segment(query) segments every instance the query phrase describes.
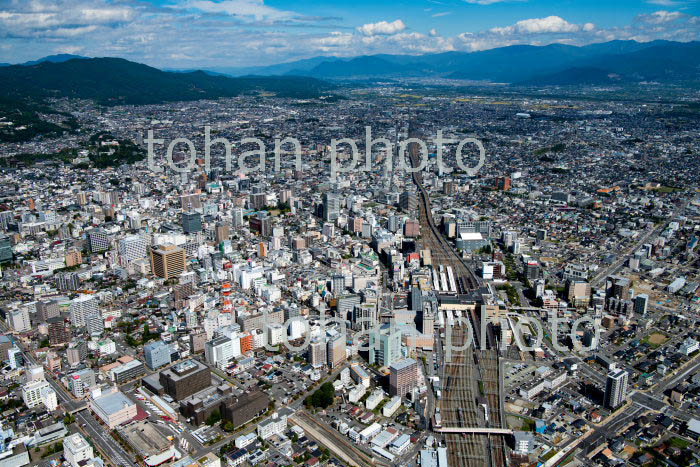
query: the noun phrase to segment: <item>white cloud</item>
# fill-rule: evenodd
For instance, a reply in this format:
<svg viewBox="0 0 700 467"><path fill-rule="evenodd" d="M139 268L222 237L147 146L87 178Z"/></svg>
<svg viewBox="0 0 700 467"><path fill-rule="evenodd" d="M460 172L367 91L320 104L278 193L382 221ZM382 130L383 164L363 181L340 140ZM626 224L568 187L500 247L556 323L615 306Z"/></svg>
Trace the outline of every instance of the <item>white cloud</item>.
<svg viewBox="0 0 700 467"><path fill-rule="evenodd" d="M258 21L271 20L277 21L282 20L288 20L300 16L293 12L281 10L265 5L264 0L225 0L221 2L216 2L209 0L194 0L188 2L183 5L184 7L191 8L210 13L221 13L238 17L247 18L252 18Z"/></svg>
<svg viewBox="0 0 700 467"><path fill-rule="evenodd" d="M435 37L439 36L438 30L434 28L429 31L429 34L431 37Z"/></svg>
<svg viewBox="0 0 700 467"><path fill-rule="evenodd" d="M452 12L450 11L446 11L448 12L442 12L436 13L432 15L430 15L434 18L446 16L451 14Z"/></svg>
<svg viewBox="0 0 700 467"><path fill-rule="evenodd" d="M111 5L101 1L88 2L84 0L61 0L50 4L36 1L20 2L12 2L4 9L0 5L0 35L5 34L13 36L26 37L40 36L45 37L55 36L60 37L79 36L95 31L101 27L112 27L132 21L136 18L137 12L135 8L125 5Z"/></svg>
<svg viewBox="0 0 700 467"><path fill-rule="evenodd" d="M550 16L545 18L537 18L522 20L511 26L491 28L491 32L504 35L513 34L533 34L556 33L569 33L581 31L581 25L573 24L558 16Z"/></svg>
<svg viewBox="0 0 700 467"><path fill-rule="evenodd" d="M382 21L375 23L369 23L357 28L361 33L367 36L382 35L389 35L398 33L406 29L406 25L400 18L392 22Z"/></svg>
<svg viewBox="0 0 700 467"><path fill-rule="evenodd" d="M682 18L686 16L686 15L680 12L672 12L664 10L660 10L652 13L648 15L641 15L637 18L644 22L651 24L662 24L672 22Z"/></svg>

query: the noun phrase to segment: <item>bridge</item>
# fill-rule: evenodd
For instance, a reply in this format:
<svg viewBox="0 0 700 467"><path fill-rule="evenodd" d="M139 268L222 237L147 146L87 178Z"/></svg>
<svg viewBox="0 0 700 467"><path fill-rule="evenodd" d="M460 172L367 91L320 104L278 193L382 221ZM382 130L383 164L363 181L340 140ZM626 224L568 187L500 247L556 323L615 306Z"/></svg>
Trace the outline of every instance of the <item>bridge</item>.
<svg viewBox="0 0 700 467"><path fill-rule="evenodd" d="M454 427L444 427L440 428L435 428L434 431L442 433L452 433L475 434L490 434L509 435L513 435L513 430L508 429L496 428L490 428L478 427L474 428Z"/></svg>

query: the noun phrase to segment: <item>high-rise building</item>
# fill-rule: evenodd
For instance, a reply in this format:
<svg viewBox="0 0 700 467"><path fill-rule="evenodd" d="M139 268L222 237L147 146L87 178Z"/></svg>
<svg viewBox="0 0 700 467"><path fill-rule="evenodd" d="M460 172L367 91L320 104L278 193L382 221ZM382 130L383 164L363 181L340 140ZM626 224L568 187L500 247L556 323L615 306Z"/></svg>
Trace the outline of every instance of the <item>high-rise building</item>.
<svg viewBox="0 0 700 467"><path fill-rule="evenodd" d="M331 289L335 297L339 297L343 293L345 289L345 276L342 274L334 274L331 279Z"/></svg>
<svg viewBox="0 0 700 467"><path fill-rule="evenodd" d="M622 369L616 369L608 373L606 380L606 384L604 396L604 406L613 410L619 407L624 401L627 391L629 373Z"/></svg>
<svg viewBox="0 0 700 467"><path fill-rule="evenodd" d="M369 343L369 363L373 364L377 364L383 367L388 367L402 358L401 347L401 331L390 324L385 324L380 327L379 332L371 332Z"/></svg>
<svg viewBox="0 0 700 467"><path fill-rule="evenodd" d="M48 327L49 335L49 339L50 345L57 345L64 344L70 342L71 338L71 331L69 327L67 327L63 319L59 317L55 317L47 320L49 325Z"/></svg>
<svg viewBox="0 0 700 467"><path fill-rule="evenodd" d="M393 395L403 397L410 392L416 386L418 379L418 366L416 360L409 358L407 358L394 363L390 367L390 394Z"/></svg>
<svg viewBox="0 0 700 467"><path fill-rule="evenodd" d="M365 330L373 328L379 321L377 305L376 303L362 303L362 304L354 306L352 313L352 326L354 330Z"/></svg>
<svg viewBox="0 0 700 467"><path fill-rule="evenodd" d="M404 224L404 236L407 237L411 237L411 238L420 236L420 224L418 220L414 219L408 219Z"/></svg>
<svg viewBox="0 0 700 467"><path fill-rule="evenodd" d="M215 230L215 239L216 243L220 243L224 241L229 239L230 235L230 225L222 223L217 223Z"/></svg>
<svg viewBox="0 0 700 467"><path fill-rule="evenodd" d="M405 212L414 212L418 207L418 198L415 192L406 191L401 193L399 201L399 207Z"/></svg>
<svg viewBox="0 0 700 467"><path fill-rule="evenodd" d="M30 320L29 311L26 306L22 306L15 310L10 311L8 318L9 323L12 329L17 332L25 332L31 330L31 324Z"/></svg>
<svg viewBox="0 0 700 467"><path fill-rule="evenodd" d="M22 388L22 397L25 404L28 408L32 408L42 404L42 400L41 393L42 389L50 387L49 383L43 379L41 380L33 381L23 385Z"/></svg>
<svg viewBox="0 0 700 467"><path fill-rule="evenodd" d="M236 228L242 227L244 223L244 210L241 208L234 208L232 211L232 219L233 227Z"/></svg>
<svg viewBox="0 0 700 467"><path fill-rule="evenodd" d="M645 315L648 310L649 296L646 294L638 294L634 299L634 313L640 315Z"/></svg>
<svg viewBox="0 0 700 467"><path fill-rule="evenodd" d="M250 218L249 222L251 230L257 231L261 236L266 237L270 236L272 232L272 222L270 216L264 216L259 214L259 215Z"/></svg>
<svg viewBox="0 0 700 467"><path fill-rule="evenodd" d="M346 344L344 336L341 334L329 338L327 344L327 364L331 370L340 366L346 359Z"/></svg>
<svg viewBox="0 0 700 467"><path fill-rule="evenodd" d="M202 225L201 214L193 211L183 212L181 216L182 229L186 233L196 233L202 231Z"/></svg>
<svg viewBox="0 0 700 467"><path fill-rule="evenodd" d="M337 307L337 316L344 320L349 319L351 314L356 306L360 304L361 300L360 296L352 294L350 295L343 295L338 298Z"/></svg>
<svg viewBox="0 0 700 467"><path fill-rule="evenodd" d="M327 360L326 349L326 342L322 339L313 339L309 345L307 353L307 357L309 364L316 368L321 367L325 364Z"/></svg>
<svg viewBox="0 0 700 467"><path fill-rule="evenodd" d="M147 255L147 245L146 241L143 237L136 235L131 235L119 240L118 246L119 254L124 264L128 264L138 259L145 258Z"/></svg>
<svg viewBox="0 0 700 467"><path fill-rule="evenodd" d="M195 360L191 359L179 363L161 372L159 377L159 381L163 388L164 392L176 400L180 401L192 395L205 389L211 385L211 371L207 366Z"/></svg>
<svg viewBox="0 0 700 467"><path fill-rule="evenodd" d="M71 301L70 308L70 315L71 323L73 326L78 328L86 326L88 316L99 314L98 304L97 299L92 295L84 294L86 295L81 295L77 298Z"/></svg>
<svg viewBox="0 0 700 467"><path fill-rule="evenodd" d="M336 193L323 193L323 219L326 221L335 221L340 215L340 196Z"/></svg>
<svg viewBox="0 0 700 467"><path fill-rule="evenodd" d="M630 300L630 290L631 282L629 278L627 278L616 276L612 276L607 279L606 299L613 298L624 300Z"/></svg>
<svg viewBox="0 0 700 467"><path fill-rule="evenodd" d="M167 280L184 272L186 264L186 257L185 250L174 245L167 244L155 249L151 251L152 272L157 276Z"/></svg>
<svg viewBox="0 0 700 467"><path fill-rule="evenodd" d="M97 228L90 230L87 234L89 242L90 252L95 253L105 251L109 248L110 244L110 236L105 230Z"/></svg>
<svg viewBox="0 0 700 467"><path fill-rule="evenodd" d="M205 346L207 339L206 334L203 330L199 332L191 333L190 336L190 351L192 354L197 353L204 352Z"/></svg>
<svg viewBox="0 0 700 467"><path fill-rule="evenodd" d="M5 235L0 235L0 263L8 262L13 260L13 254L12 243L9 236Z"/></svg>
<svg viewBox="0 0 700 467"><path fill-rule="evenodd" d="M171 363L171 346L162 341L155 341L144 346L144 356L147 366L152 370L162 367Z"/></svg>
<svg viewBox="0 0 700 467"><path fill-rule="evenodd" d="M235 356L235 354L240 354L240 343L238 343L239 347L238 352L234 352L234 343L231 338L224 336L219 336L210 341L205 344L205 359L208 364L221 368L226 366Z"/></svg>
<svg viewBox="0 0 700 467"><path fill-rule="evenodd" d="M81 399L87 395L92 387L96 386L96 381L95 372L91 369L87 368L67 375L69 386L73 394L76 398Z"/></svg>
<svg viewBox="0 0 700 467"><path fill-rule="evenodd" d="M89 314L86 318L86 326L87 330L90 335L101 335L104 331L104 318L99 310L95 313Z"/></svg>

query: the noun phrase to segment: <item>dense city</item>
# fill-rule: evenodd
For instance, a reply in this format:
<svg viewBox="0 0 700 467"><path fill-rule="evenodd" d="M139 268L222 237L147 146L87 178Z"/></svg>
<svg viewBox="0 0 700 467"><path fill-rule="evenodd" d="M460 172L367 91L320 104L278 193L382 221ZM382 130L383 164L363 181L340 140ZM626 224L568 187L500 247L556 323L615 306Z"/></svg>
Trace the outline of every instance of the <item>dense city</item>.
<svg viewBox="0 0 700 467"><path fill-rule="evenodd" d="M388 85L347 89L330 101L250 96L155 105L99 107L89 101L65 99L54 104L78 123L80 131L1 145L0 241L2 353L0 466L186 466L397 465L431 467L483 465L663 465L694 465L700 458L699 262L700 210L697 117L684 111L684 103L650 99L605 99L607 90L564 96ZM456 160L459 141L476 138L485 151L484 166L473 174L478 157L474 144L460 147L464 161ZM272 147L286 136L299 143L273 154ZM357 145L361 162L354 167L347 138ZM148 132L162 141L147 155ZM332 156L345 168L332 173ZM422 171L414 170L423 145ZM264 142L262 152L245 137Z"/></svg>

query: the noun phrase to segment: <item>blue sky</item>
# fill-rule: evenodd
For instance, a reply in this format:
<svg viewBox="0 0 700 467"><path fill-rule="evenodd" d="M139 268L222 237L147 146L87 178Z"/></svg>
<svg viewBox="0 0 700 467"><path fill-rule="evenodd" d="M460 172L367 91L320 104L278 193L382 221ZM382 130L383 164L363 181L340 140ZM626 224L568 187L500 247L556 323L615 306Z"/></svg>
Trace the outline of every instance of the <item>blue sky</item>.
<svg viewBox="0 0 700 467"><path fill-rule="evenodd" d="M118 56L156 66L186 68L266 65L321 55L348 56L381 53L423 54L450 51L474 51L516 44L542 45L552 43L579 45L616 39L652 40L663 39L686 41L697 40L700 30L700 7L696 1L674 0L512 0L404 0L398 1L364 0L0 0L0 61L16 63L55 53L72 53L93 56Z"/></svg>

